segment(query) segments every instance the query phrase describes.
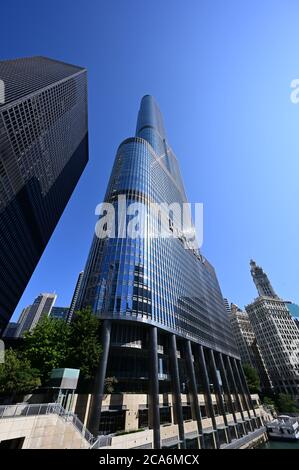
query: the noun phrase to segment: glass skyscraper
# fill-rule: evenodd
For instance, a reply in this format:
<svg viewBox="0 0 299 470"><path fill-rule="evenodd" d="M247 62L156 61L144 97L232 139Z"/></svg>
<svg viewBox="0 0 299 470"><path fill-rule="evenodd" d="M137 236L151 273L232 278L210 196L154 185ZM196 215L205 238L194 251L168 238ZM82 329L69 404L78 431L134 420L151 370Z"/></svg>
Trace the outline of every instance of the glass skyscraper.
<svg viewBox="0 0 299 470"><path fill-rule="evenodd" d="M88 160L87 105L87 71L83 68L42 57L32 57L0 62L0 78L4 84L4 98L0 104L0 335L12 314L75 187Z"/></svg>
<svg viewBox="0 0 299 470"><path fill-rule="evenodd" d="M115 206L118 236L102 238L95 235L84 272L79 303L81 307L91 306L95 314L102 320L103 340L103 352L96 380L89 421L92 432L109 433L127 427L128 414L124 412L125 397L117 410L115 399L103 404L106 377L115 377L114 394L134 396L137 406L135 427L145 427L153 431L153 447L187 446L218 447L258 427L260 423L250 397L229 323L222 296L214 269L196 247L186 242L186 235L177 214L169 211L165 224L173 236L150 236L154 222L145 216L142 220L145 235L136 237L119 236L120 228L132 221L132 213L126 216L125 223L121 222L119 202L123 197L129 214L133 203L142 203L147 208L152 204L178 204L181 208L187 201L177 160L168 143L160 111L153 97L146 94L141 101L135 137L128 138L119 145L104 201ZM162 424L172 425L176 436L166 435ZM111 411L118 414L118 419L113 418Z"/></svg>

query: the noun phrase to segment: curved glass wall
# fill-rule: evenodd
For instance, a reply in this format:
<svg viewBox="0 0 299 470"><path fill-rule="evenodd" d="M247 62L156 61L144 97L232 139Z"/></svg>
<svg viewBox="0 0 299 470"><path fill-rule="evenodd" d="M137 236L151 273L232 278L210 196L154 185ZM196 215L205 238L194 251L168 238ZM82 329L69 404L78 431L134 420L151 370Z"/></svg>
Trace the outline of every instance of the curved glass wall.
<svg viewBox="0 0 299 470"><path fill-rule="evenodd" d="M98 239L95 235L85 271L84 288L82 292L81 306L91 305L96 315L102 318L120 319L149 323L226 353L238 355L230 329L219 285L213 268L198 250L186 249L183 238L169 238L144 236L139 238L114 238ZM118 196L125 196L127 208L132 203L142 202L147 209L153 203L177 203L181 206L187 201L176 158L167 143L161 115L153 98L147 95L142 101L138 119L136 137L125 140L118 149L107 191L105 201L113 204L118 218ZM142 221L146 235L152 233L154 222L145 216ZM180 222L175 214L173 219L168 222L176 227Z"/></svg>

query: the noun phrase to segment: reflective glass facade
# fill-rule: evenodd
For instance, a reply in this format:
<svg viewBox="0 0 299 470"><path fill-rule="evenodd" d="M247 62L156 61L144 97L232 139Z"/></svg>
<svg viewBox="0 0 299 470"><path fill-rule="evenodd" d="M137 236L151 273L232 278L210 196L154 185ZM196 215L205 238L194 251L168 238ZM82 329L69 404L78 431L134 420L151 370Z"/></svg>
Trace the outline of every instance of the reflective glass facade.
<svg viewBox="0 0 299 470"><path fill-rule="evenodd" d="M88 160L87 107L87 74L85 69L42 57L32 57L0 62L0 78L5 84L5 102L0 105L0 334L12 314L74 189Z"/></svg>
<svg viewBox="0 0 299 470"><path fill-rule="evenodd" d="M134 239L130 238L107 238L100 241L95 235L85 271L81 302L82 306L91 305L98 316L105 319L130 320L154 325L228 354L237 354L228 322L223 300L214 269L198 250L186 249L182 238L147 237ZM147 95L142 100L137 123L136 136L125 140L118 149L107 191L105 201L113 203L117 209L118 195L125 195L127 204L142 202L146 205L153 203L177 203L181 205L187 201L176 157L167 142L161 114L153 97ZM149 222L145 220L146 230L150 231Z"/></svg>
<svg viewBox="0 0 299 470"><path fill-rule="evenodd" d="M145 441L139 445L157 448L210 448L218 448L234 440L231 432L240 422L244 435L261 424L253 407L230 328L227 314L214 269L202 255L195 244L187 242L190 225L182 226L180 212L169 210L169 205L175 203L181 208L187 201L176 158L167 141L161 114L153 97L146 95L141 102L135 137L127 139L119 146L105 197L107 211L114 207L116 229L114 234L110 221L101 210L97 228L100 223L106 238L94 237L82 280L77 307L91 306L95 314L101 319L102 340L102 353L92 386L92 398L88 411L88 427L92 433L112 434L118 431L147 428L152 429L152 442ZM166 204L168 209L160 211L160 217L152 217L148 209L153 204ZM107 378L115 378L112 391L105 393ZM159 235L159 227L172 236ZM130 225L134 230L125 232L121 229ZM241 437L241 432L235 432L235 438ZM127 210L124 218L123 214L122 204ZM132 236L139 227L139 236Z"/></svg>

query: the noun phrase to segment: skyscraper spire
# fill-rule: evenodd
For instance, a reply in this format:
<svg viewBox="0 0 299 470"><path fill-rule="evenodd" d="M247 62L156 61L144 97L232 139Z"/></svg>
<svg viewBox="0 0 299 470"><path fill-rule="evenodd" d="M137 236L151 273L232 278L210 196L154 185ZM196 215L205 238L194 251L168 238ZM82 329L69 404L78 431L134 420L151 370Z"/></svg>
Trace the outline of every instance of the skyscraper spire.
<svg viewBox="0 0 299 470"><path fill-rule="evenodd" d="M257 265L255 261L251 259L250 261L251 273L254 283L257 289L258 293L260 297L263 296L270 297L278 299L278 297L273 288L269 280L267 275L263 270L262 268Z"/></svg>
<svg viewBox="0 0 299 470"><path fill-rule="evenodd" d="M142 137L142 131L146 128L151 128L158 132L162 140L166 138L166 134L163 121L162 115L157 103L154 97L150 95L145 95L142 99L140 105L137 122L136 132L136 136Z"/></svg>

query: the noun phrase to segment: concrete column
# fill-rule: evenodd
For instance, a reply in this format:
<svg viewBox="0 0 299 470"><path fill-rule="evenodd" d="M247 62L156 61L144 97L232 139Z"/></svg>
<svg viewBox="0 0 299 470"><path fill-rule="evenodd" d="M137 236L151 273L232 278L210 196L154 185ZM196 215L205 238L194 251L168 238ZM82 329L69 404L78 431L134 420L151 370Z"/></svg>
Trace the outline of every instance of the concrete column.
<svg viewBox="0 0 299 470"><path fill-rule="evenodd" d="M199 355L200 361L203 377L203 383L206 395L209 412L210 417L211 417L213 429L215 430L216 446L218 448L220 447L215 416L212 399L211 395L209 378L205 359L203 346L199 344Z"/></svg>
<svg viewBox="0 0 299 470"><path fill-rule="evenodd" d="M247 395L249 403L249 405L251 408L253 412L255 417L257 417L255 409L252 401L251 396L246 379L242 366L240 361L236 361L237 366L240 374L241 379L244 385L245 391Z"/></svg>
<svg viewBox="0 0 299 470"><path fill-rule="evenodd" d="M245 389L240 376L239 370L237 364L237 362L235 358L233 358L233 369L236 373L237 380L241 388L242 394L244 398L246 410L248 414L248 417L251 419L250 407L249 406L247 397ZM250 422L250 427L252 428L251 424Z"/></svg>
<svg viewBox="0 0 299 470"><path fill-rule="evenodd" d="M224 423L227 429L227 433L229 442L231 442L231 437L226 414L225 407L221 391L221 389L218 378L217 373L216 364L213 350L210 349L209 352L212 368L213 380L216 391L216 393L218 397L218 401L222 415L223 415Z"/></svg>
<svg viewBox="0 0 299 470"><path fill-rule="evenodd" d="M179 433L179 437L181 442L180 444L181 448L185 448L185 444L184 425L182 408L181 393L180 386L179 369L178 365L177 352L176 337L173 333L170 336L170 355L171 371L172 381L173 395L173 399L175 414L177 421Z"/></svg>
<svg viewBox="0 0 299 470"><path fill-rule="evenodd" d="M108 359L110 346L111 326L111 320L104 320L102 326L102 353L98 369L96 373L94 390L93 394L90 408L89 421L88 427L91 433L97 436L99 432L102 402L104 393L105 381Z"/></svg>
<svg viewBox="0 0 299 470"><path fill-rule="evenodd" d="M155 449L161 449L160 426L159 397L159 391L158 368L158 351L157 328L151 326L149 329L149 337L150 341L149 356L150 382L149 399L150 423L153 430L154 444Z"/></svg>
<svg viewBox="0 0 299 470"><path fill-rule="evenodd" d="M186 340L185 344L186 356L186 362L189 379L190 392L190 396L192 401L192 407L196 418L199 436L202 434L202 421L200 407L198 399L197 387L195 373L194 365L192 355L192 351L191 344L190 340ZM204 447L204 443L202 438L202 447Z"/></svg>
<svg viewBox="0 0 299 470"><path fill-rule="evenodd" d="M225 390L227 395L227 399L233 416L234 421L237 425L237 420L235 412L234 407L231 396L232 392L229 383L228 379L227 374L224 363L222 353L218 353L220 361L220 365L224 387Z"/></svg>
<svg viewBox="0 0 299 470"><path fill-rule="evenodd" d="M232 371L231 359L229 356L225 356L227 361L229 373L231 380L232 385L233 383L233 389L237 404L240 411L241 416L243 423L245 420L241 402L239 396L238 390L234 376L233 369ZM243 428L245 432L246 434L247 432L247 431L245 427L245 424L243 424Z"/></svg>

